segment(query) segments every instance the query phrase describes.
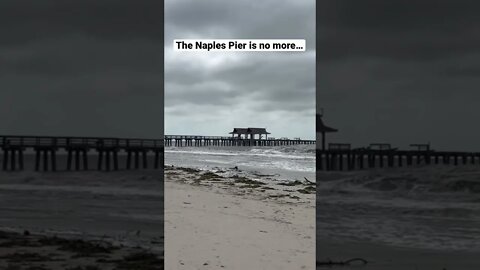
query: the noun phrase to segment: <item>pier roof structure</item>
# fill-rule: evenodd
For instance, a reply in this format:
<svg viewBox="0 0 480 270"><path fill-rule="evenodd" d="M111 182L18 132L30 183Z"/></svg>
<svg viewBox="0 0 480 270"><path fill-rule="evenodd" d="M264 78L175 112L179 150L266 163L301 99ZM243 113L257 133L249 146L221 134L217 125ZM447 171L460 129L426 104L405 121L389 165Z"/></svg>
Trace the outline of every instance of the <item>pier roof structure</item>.
<svg viewBox="0 0 480 270"><path fill-rule="evenodd" d="M338 131L338 130L334 128L327 126L324 124L322 118L323 114L317 114L316 121L316 131L322 134L322 150L325 150L325 133L339 132Z"/></svg>
<svg viewBox="0 0 480 270"><path fill-rule="evenodd" d="M272 133L267 132L266 128L255 128L249 127L247 128L234 128L232 132L228 133L231 134L233 135L231 136L237 135L239 138L241 135L245 135L246 137L250 136L251 139L253 139L255 135L259 135L260 138L262 135L266 135L265 138L266 139L267 139L267 135Z"/></svg>

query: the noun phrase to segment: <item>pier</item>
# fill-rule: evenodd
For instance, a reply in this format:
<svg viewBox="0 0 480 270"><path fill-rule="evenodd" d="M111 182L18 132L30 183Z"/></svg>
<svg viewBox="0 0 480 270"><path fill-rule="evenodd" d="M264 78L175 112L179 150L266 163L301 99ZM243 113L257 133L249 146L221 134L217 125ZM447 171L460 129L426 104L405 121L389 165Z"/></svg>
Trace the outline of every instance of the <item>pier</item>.
<svg viewBox="0 0 480 270"><path fill-rule="evenodd" d="M284 138L277 139L272 137L267 137L270 133L264 128L255 128L250 127L246 128L234 128L232 132L229 133L232 137L220 136L183 135L164 135L165 142L165 146L171 146L180 147L187 146L191 147L212 146L281 146L286 145L309 144L315 144L316 140L303 140L299 138L290 139Z"/></svg>
<svg viewBox="0 0 480 270"><path fill-rule="evenodd" d="M163 139L108 138L96 137L68 137L0 135L0 169L6 171L25 170L25 154L34 155L34 170L39 171L50 171L65 170L69 171L90 170L98 170L107 171L124 169L128 170L137 169L160 168L164 165L163 155L164 147L171 146L182 147L229 146L275 146L305 144L315 144L314 140L289 139L285 138L278 139L272 138L259 139L236 137L208 136L182 135L165 135ZM66 162L63 167L59 166L60 154ZM96 163L92 167L92 158Z"/></svg>
<svg viewBox="0 0 480 270"><path fill-rule="evenodd" d="M188 146L192 147L213 146L280 146L287 145L310 144L315 144L316 140L310 140L292 139L282 138L278 139L272 138L260 139L237 137L208 136L182 135L165 135L165 147L173 146L178 147L183 147Z"/></svg>
<svg viewBox="0 0 480 270"><path fill-rule="evenodd" d="M316 127L317 137L321 137L321 145L316 151L316 171L349 171L366 169L385 168L437 165L455 165L480 164L480 152L440 151L432 150L429 143L422 143L410 144L410 150L401 150L397 148L393 148L389 143L371 143L368 147L354 148L348 143L329 143L327 149L325 137L326 133L333 133L339 130L325 125L323 121L323 108L316 116Z"/></svg>
<svg viewBox="0 0 480 270"><path fill-rule="evenodd" d="M434 165L438 164L445 165L455 165L480 164L480 152L433 151L428 144L413 144L409 146L416 149L408 150L399 150L396 148L391 148L389 144L379 143L372 144L368 147L362 148L351 149L350 144L338 143L331 143L327 150L317 149L316 158L316 167L317 171L345 171L366 169L381 168L406 167L417 166Z"/></svg>
<svg viewBox="0 0 480 270"><path fill-rule="evenodd" d="M27 151L31 153L35 156L34 169L37 171L54 171L58 170L59 153L63 152L66 156L66 167L62 170L90 170L89 161L92 157L91 151L96 152L96 170L142 169L148 169L148 157L153 155L153 164L150 166L157 169L164 164L163 157L164 145L162 139L142 139L120 138L75 137L29 136L0 136L1 161L1 169L7 171L25 170L25 155ZM119 162L119 155L123 153L126 157L124 167Z"/></svg>

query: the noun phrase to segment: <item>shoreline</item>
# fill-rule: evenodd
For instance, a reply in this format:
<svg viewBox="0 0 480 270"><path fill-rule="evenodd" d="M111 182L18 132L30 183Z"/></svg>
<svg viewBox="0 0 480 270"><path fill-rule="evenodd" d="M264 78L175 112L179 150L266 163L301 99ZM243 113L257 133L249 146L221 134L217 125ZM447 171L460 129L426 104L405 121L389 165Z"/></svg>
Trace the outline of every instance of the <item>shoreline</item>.
<svg viewBox="0 0 480 270"><path fill-rule="evenodd" d="M478 184L479 168L474 166L458 167L441 167L432 167L381 169L369 170L358 172L324 172L316 175L323 181L318 183L317 218L319 225L317 235L317 269L336 267L350 269L378 270L382 269L403 270L465 270L478 269L480 265L479 261L480 251L477 239L479 235L478 224L478 192L475 188ZM364 266L359 259L353 264L341 264L355 258L360 258L369 262Z"/></svg>
<svg viewBox="0 0 480 270"><path fill-rule="evenodd" d="M163 172L154 170L103 172L95 171L61 172L0 172L0 195L2 199L0 223L0 230L5 234L17 233L17 245L0 245L0 251L3 255L14 254L17 249L32 248L32 260L38 254L43 256L43 261L51 264L55 263L39 250L28 246L32 243L38 249L36 240L29 240L21 234L28 230L35 239L56 237L64 239L75 239L81 241L83 246L99 241L108 242L108 246L120 246L123 251L138 248L161 258L163 251L163 217L158 209L163 209L163 181L159 181ZM91 258L83 262L60 252L64 264L76 263L80 266L95 266L96 261ZM55 265L44 269L69 269L62 266ZM109 265L103 263L101 269L115 266L114 261ZM160 269L158 265L141 269ZM51 253L57 253L56 248L50 247ZM8 263L5 257L2 263Z"/></svg>
<svg viewBox="0 0 480 270"><path fill-rule="evenodd" d="M476 252L460 251L446 251L420 248L406 247L397 247L385 244L373 243L365 241L364 242L356 241L340 243L330 239L317 237L317 269L325 269L337 266L337 265L319 265L319 263L338 262L347 262L349 259L358 258L364 259L368 263L364 264L359 261L354 262L350 265L342 265L337 267L344 269L352 269L379 270L383 269L396 270L466 270L477 269L479 265L478 260L480 253Z"/></svg>
<svg viewBox="0 0 480 270"><path fill-rule="evenodd" d="M103 237L99 238L60 237L54 234L50 235L44 234L32 233L26 229L22 233L9 230L0 230L0 268L13 270L32 269L58 270L63 269L90 270L136 269L143 270L163 270L163 255L156 254L147 249L139 247L129 247L119 244L114 244L112 240Z"/></svg>
<svg viewBox="0 0 480 270"><path fill-rule="evenodd" d="M304 194L298 191L312 185L298 182L293 185L277 185L284 182L273 183L267 180L268 175L253 179L238 175L221 176L230 172L224 171L207 171L178 167L165 167L165 174L165 244L166 248L165 259L165 268L183 270L192 269L286 269L315 269L315 192Z"/></svg>

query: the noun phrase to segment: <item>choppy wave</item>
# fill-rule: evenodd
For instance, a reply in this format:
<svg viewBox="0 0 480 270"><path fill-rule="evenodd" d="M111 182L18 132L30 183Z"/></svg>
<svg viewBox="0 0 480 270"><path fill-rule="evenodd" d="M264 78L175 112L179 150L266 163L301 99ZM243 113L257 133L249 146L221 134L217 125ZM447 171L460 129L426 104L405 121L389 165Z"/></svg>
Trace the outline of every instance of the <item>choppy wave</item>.
<svg viewBox="0 0 480 270"><path fill-rule="evenodd" d="M295 145L291 146L261 147L169 147L165 149L165 164L192 167L199 167L203 168L211 166L226 167L233 167L237 166L241 169L273 173L286 173L285 178L291 178L295 175L296 178L303 179L304 176L313 179L315 171L315 145Z"/></svg>
<svg viewBox="0 0 480 270"><path fill-rule="evenodd" d="M472 167L460 167L456 168L448 167L433 166L423 168L399 170L401 169L378 171L369 171L352 173L323 175L319 173L318 178L320 186L331 190L357 192L361 192L370 191L374 192L404 194L415 194L419 195L426 194L448 194L468 196L480 196L480 168Z"/></svg>
<svg viewBox="0 0 480 270"><path fill-rule="evenodd" d="M480 239L480 189L480 165L459 167L435 166L420 168L403 168L349 172L317 172L317 203L318 235L327 234L340 238L359 239L377 242L388 243L397 246L429 248L447 250L480 250L480 244L476 239Z"/></svg>
<svg viewBox="0 0 480 270"><path fill-rule="evenodd" d="M196 155L232 156L236 156L240 155L247 156L253 156L274 157L292 159L315 159L315 150L314 146L299 145L297 146L289 146L267 147L254 147L256 148L248 147L227 147L223 148L217 147L204 147L200 148L196 147L170 147L164 150L167 153L172 153Z"/></svg>

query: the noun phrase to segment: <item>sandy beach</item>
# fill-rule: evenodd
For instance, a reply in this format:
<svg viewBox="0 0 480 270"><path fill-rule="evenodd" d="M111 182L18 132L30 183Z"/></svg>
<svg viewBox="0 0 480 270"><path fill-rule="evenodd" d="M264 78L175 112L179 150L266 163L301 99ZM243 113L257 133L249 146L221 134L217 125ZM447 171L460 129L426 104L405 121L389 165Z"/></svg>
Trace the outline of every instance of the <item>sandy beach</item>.
<svg viewBox="0 0 480 270"><path fill-rule="evenodd" d="M165 243L166 247L165 260L166 269L259 269L315 269L315 212L314 203L315 195L311 184L296 182L283 185L267 183L260 177L256 180L237 175L223 176L226 171L203 171L171 167L166 169L165 196Z"/></svg>

